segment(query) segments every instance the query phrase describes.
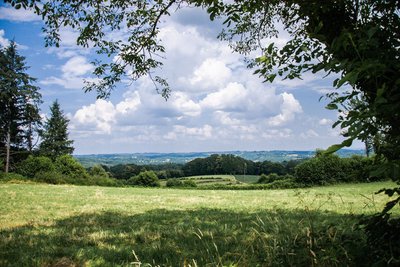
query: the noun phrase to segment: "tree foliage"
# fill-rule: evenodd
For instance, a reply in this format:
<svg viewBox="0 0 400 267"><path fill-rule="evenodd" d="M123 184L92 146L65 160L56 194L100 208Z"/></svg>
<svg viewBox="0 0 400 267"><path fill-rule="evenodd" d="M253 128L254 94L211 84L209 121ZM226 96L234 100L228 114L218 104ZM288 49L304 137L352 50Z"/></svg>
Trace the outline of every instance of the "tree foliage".
<svg viewBox="0 0 400 267"><path fill-rule="evenodd" d="M131 185L132 185L148 187L159 187L160 185L160 183L158 179L156 174L152 171L143 171L145 172L141 172L136 176L132 177L126 182Z"/></svg>
<svg viewBox="0 0 400 267"><path fill-rule="evenodd" d="M43 129L40 133L41 138L42 136L42 141L40 145L40 153L53 159L55 159L62 155L72 154L74 149L72 146L73 141L68 139L68 126L69 120L65 116L60 108L58 101L56 100L50 108L51 114L49 119L45 123Z"/></svg>
<svg viewBox="0 0 400 267"><path fill-rule="evenodd" d="M33 85L35 79L30 76L26 72L28 68L26 65L24 57L18 54L16 43L11 42L9 46L5 47L0 50L0 153L7 167L9 162L13 157L18 158L18 151L32 151L34 145L33 140L35 134L40 124L39 105L41 102L41 94L38 92L39 88Z"/></svg>

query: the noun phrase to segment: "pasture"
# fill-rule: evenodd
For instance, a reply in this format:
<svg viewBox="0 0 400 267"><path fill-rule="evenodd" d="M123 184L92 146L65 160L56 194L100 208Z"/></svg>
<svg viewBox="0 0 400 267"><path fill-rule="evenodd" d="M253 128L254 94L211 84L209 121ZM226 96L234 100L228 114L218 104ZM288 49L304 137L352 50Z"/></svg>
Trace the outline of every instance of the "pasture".
<svg viewBox="0 0 400 267"><path fill-rule="evenodd" d="M394 186L389 182L363 184L349 184L305 189L241 191L172 189L118 188L33 184L0 184L0 266L257 266L346 266L368 265L368 253L365 249L365 237L358 224L361 214L372 214L381 210L388 199L382 195L373 195L379 188Z"/></svg>

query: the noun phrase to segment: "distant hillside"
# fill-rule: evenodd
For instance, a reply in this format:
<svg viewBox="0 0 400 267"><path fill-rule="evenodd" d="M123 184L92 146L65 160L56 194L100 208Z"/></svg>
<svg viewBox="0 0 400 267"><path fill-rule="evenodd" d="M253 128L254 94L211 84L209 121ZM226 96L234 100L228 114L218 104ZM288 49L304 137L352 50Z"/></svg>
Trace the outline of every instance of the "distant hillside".
<svg viewBox="0 0 400 267"><path fill-rule="evenodd" d="M89 167L95 164L101 164L109 166L120 164L126 164L131 163L139 165L174 163L178 163L183 164L196 158L205 158L213 154L230 154L254 161L263 161L267 160L275 162L279 162L297 159L300 159L312 157L315 153L315 151L297 151L276 150L272 151L231 151L209 152L176 153L149 153L115 154L103 154L81 155L74 155L85 167ZM364 150L341 150L336 153L341 157L349 157L352 155L364 155Z"/></svg>

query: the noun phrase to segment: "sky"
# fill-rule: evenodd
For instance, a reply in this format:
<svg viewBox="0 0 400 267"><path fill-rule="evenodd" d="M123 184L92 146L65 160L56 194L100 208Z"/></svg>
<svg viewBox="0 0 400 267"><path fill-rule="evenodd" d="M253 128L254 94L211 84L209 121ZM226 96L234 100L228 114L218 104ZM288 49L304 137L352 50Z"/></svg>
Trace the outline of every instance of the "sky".
<svg viewBox="0 0 400 267"><path fill-rule="evenodd" d="M164 19L160 26L160 37L166 50L163 68L157 70L158 74L167 79L173 92L167 102L157 93L153 84L147 76L135 81L123 81L108 99L96 99L95 93L85 93L82 89L85 79L91 79L93 68L91 62L97 57L92 48L83 48L76 45L76 32L67 28L61 31L62 42L59 48L44 46L44 36L41 30L43 24L39 17L26 10L15 10L4 4L0 6L0 46L7 46L12 39L18 44L19 53L25 57L29 75L36 78L43 100L41 111L44 117L49 116L49 106L57 99L69 120L69 138L74 140L75 154L139 153L144 152L191 152L244 150L251 151L276 150L307 150L324 149L343 140L339 129L330 127L338 116L336 112L324 108L328 102L320 97L333 90L332 85L333 77L325 77L321 74L306 73L301 80L276 80L272 83L263 83L261 78L252 74L254 70L248 69L242 56L232 52L227 43L220 41L216 37L221 27L219 21L211 22L204 10L191 8L181 10ZM274 42L281 45L290 37L283 33ZM124 36L124 28L119 32L113 32L113 37ZM352 148L362 148L362 143L355 143Z"/></svg>

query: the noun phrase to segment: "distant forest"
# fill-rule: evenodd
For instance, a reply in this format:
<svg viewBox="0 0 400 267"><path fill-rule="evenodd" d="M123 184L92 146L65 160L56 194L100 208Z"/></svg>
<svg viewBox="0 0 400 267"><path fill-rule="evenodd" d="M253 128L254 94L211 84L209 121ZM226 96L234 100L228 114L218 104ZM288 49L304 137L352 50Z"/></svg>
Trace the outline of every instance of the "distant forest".
<svg viewBox="0 0 400 267"><path fill-rule="evenodd" d="M294 167L306 159L299 159L280 162L265 161L261 162L256 162L237 156L229 154L214 154L206 158L197 158L184 164L170 163L146 165L128 164L119 164L111 167L104 165L102 165L105 170L111 174L114 178L121 179L128 179L133 176L137 175L141 172L148 170L155 171L159 179L179 178L180 177L200 175L228 174L237 175L257 175L275 173L279 175L291 174L294 173Z"/></svg>

